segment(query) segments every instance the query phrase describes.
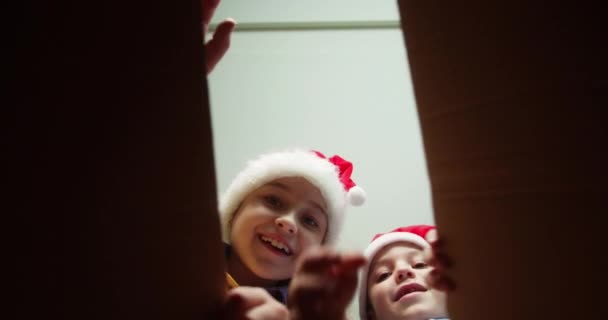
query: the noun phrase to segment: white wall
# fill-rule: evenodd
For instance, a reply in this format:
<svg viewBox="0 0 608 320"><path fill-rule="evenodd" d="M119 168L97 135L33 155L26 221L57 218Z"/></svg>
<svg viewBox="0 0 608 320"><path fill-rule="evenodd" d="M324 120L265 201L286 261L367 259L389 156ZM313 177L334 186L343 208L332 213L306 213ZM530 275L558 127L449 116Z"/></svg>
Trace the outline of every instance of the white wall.
<svg viewBox="0 0 608 320"><path fill-rule="evenodd" d="M236 18L240 22L282 22L305 21L349 21L398 20L399 16L395 1L351 0L310 0L306 1L266 0L224 0L218 8L214 17L215 22L229 16Z"/></svg>
<svg viewBox="0 0 608 320"><path fill-rule="evenodd" d="M210 77L210 88L217 174L219 192L226 188L233 177L244 165L246 160L266 151L294 146L315 148L329 155L339 154L355 163L353 180L367 191L368 201L363 207L350 209L339 248L362 250L373 235L400 226L417 223L433 223L429 186L415 104L401 31L396 29L374 30L290 31L238 32L234 34L230 51ZM397 8L392 2L358 1L347 10L336 9L354 1L332 0L325 11L322 5L314 6L314 2L302 2L225 0L215 16L219 19L229 15L243 22L284 21L326 21L362 20L397 19ZM349 310L352 319L358 318L356 300ZM280 16L279 4L288 14ZM376 6L368 15L366 9Z"/></svg>

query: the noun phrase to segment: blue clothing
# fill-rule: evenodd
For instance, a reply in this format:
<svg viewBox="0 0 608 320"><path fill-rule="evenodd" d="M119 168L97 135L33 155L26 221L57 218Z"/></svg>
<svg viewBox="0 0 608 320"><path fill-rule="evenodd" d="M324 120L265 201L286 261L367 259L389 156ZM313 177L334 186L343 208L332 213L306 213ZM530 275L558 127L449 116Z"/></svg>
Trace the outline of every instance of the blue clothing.
<svg viewBox="0 0 608 320"><path fill-rule="evenodd" d="M288 287L291 279L284 280L278 281L276 286L270 287L264 287L269 293L270 295L283 304L286 304L287 300ZM229 244L224 243L225 257L226 261L231 254L232 250Z"/></svg>

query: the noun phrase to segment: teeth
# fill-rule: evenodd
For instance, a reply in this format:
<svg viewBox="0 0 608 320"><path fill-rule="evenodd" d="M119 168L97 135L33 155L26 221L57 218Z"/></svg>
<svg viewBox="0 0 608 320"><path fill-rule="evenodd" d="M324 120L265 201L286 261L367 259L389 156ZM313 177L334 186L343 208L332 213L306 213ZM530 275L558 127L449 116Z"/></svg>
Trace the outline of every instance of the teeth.
<svg viewBox="0 0 608 320"><path fill-rule="evenodd" d="M283 244L273 239L266 237L262 236L261 239L266 242L270 244L274 247L281 250L287 254L290 254L290 252L288 248Z"/></svg>

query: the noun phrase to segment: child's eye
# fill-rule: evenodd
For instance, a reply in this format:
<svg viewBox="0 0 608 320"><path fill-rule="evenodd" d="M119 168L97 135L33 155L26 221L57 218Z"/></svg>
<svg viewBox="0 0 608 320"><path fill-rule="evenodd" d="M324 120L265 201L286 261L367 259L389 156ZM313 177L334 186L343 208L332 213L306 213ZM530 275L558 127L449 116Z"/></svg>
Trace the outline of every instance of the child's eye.
<svg viewBox="0 0 608 320"><path fill-rule="evenodd" d="M276 196L272 195L267 195L269 196L264 196L263 199L264 203L269 207L273 209L279 209L281 208L283 204L280 198Z"/></svg>
<svg viewBox="0 0 608 320"><path fill-rule="evenodd" d="M302 224L303 223L307 226L315 229L319 227L319 225L315 218L313 216L309 215L304 215L301 220L302 220Z"/></svg>
<svg viewBox="0 0 608 320"><path fill-rule="evenodd" d="M383 272L379 274L378 275L376 279L377 284L378 283L383 281L389 277L390 276L390 272Z"/></svg>
<svg viewBox="0 0 608 320"><path fill-rule="evenodd" d="M418 262L413 265L414 270L415 269L423 269L429 266L428 265L428 264L424 262Z"/></svg>

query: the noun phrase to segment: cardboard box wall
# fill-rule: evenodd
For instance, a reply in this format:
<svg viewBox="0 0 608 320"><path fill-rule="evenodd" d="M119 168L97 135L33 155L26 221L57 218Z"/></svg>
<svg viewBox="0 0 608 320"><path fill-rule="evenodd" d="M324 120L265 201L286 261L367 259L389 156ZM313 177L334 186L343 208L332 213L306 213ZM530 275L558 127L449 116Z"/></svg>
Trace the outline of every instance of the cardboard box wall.
<svg viewBox="0 0 608 320"><path fill-rule="evenodd" d="M199 1L117 1L90 2L58 0L21 3L11 12L19 17L11 30L16 33L15 60L8 61L15 70L3 108L9 111L7 137L11 139L4 157L9 160L7 185L10 189L3 214L12 220L4 225L11 236L6 243L11 250L5 261L17 270L6 275L17 282L16 291L10 290L9 318L38 319L215 319L224 287L222 250L217 211L210 119L203 65Z"/></svg>
<svg viewBox="0 0 608 320"><path fill-rule="evenodd" d="M606 118L604 110L608 105L605 29L600 10L588 2L565 3L470 1L433 1L399 0L399 6L417 103L432 189L434 212L440 232L445 238L448 252L456 262L449 272L460 287L449 297L449 309L453 319L605 319L604 296L606 263L603 258L606 248L604 216L608 213L607 198Z"/></svg>

